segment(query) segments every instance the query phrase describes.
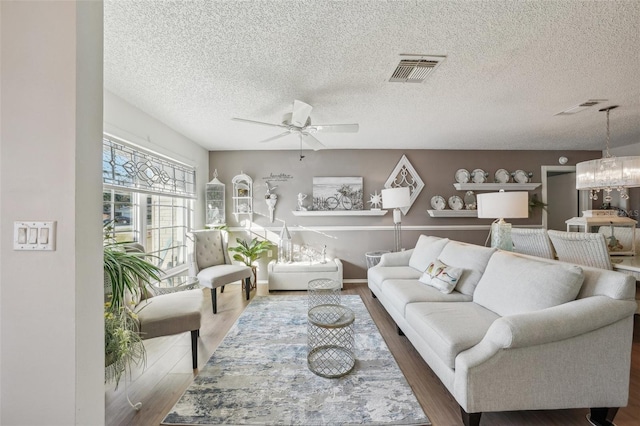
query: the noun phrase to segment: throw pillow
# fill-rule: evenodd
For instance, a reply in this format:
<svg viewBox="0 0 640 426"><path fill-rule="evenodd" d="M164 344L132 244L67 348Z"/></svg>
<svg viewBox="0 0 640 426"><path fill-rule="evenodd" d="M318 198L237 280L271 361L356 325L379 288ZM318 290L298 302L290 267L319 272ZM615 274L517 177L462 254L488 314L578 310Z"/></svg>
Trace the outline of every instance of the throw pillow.
<svg viewBox="0 0 640 426"><path fill-rule="evenodd" d="M421 282L435 288L444 293L451 293L455 287L464 270L462 268L452 267L447 265L436 259L435 261L431 262L419 280Z"/></svg>

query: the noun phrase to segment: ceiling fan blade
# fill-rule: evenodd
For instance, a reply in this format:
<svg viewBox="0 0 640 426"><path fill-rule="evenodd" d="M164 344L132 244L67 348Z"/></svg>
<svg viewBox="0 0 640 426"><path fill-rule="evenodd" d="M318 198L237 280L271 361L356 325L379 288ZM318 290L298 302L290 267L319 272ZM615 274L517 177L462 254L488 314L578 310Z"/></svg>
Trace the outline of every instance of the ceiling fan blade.
<svg viewBox="0 0 640 426"><path fill-rule="evenodd" d="M291 119L291 124L297 127L303 127L305 126L313 108L312 106L298 100L294 100L293 111Z"/></svg>
<svg viewBox="0 0 640 426"><path fill-rule="evenodd" d="M282 124L276 124L263 122L251 120L240 118L232 118L233 121L237 121L266 126L273 127L287 128L288 127Z"/></svg>
<svg viewBox="0 0 640 426"><path fill-rule="evenodd" d="M259 143L264 143L272 141L289 135L292 133L288 131L282 133L267 139L259 141Z"/></svg>
<svg viewBox="0 0 640 426"><path fill-rule="evenodd" d="M355 133L359 131L359 124L332 124L330 125L317 125L309 126L309 128L315 128L317 132L322 132L327 133L334 132L351 133Z"/></svg>
<svg viewBox="0 0 640 426"><path fill-rule="evenodd" d="M315 151L325 148L326 148L324 144L323 144L317 139L313 136L307 133L301 133L301 136L304 142L311 148Z"/></svg>

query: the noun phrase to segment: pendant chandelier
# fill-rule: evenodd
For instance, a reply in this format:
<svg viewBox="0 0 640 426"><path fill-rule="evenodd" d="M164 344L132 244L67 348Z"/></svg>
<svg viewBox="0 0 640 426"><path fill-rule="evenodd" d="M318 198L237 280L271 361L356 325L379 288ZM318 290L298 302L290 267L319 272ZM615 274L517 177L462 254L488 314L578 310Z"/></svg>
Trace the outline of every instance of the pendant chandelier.
<svg viewBox="0 0 640 426"><path fill-rule="evenodd" d="M576 188L579 190L590 190L590 198L593 200L598 200L598 191L603 190L604 194L603 202L608 203L612 201L611 192L615 190L619 191L621 199L629 199L627 188L636 187L640 187L640 156L636 156L616 157L611 155L609 151L610 143L610 127L609 118L610 110L617 108L617 105L598 110L606 112L607 121L606 134L606 148L604 158L582 162L576 165Z"/></svg>

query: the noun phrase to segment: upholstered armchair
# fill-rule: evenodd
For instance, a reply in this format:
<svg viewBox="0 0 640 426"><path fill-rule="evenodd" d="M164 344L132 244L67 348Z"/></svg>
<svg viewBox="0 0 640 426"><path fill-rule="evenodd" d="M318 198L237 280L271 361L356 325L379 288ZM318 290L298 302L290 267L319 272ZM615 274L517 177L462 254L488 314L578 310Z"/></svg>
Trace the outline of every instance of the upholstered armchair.
<svg viewBox="0 0 640 426"><path fill-rule="evenodd" d="M197 277L201 286L210 288L213 312L217 314L217 288L220 287L222 294L225 285L239 280L243 281L247 301L250 296L252 269L245 265L232 263L228 253L227 239L228 235L225 231L219 230L192 231L193 248L189 256L189 267L190 275Z"/></svg>
<svg viewBox="0 0 640 426"><path fill-rule="evenodd" d="M192 365L193 369L197 369L197 341L201 324L201 315L203 303L203 293L202 289L187 290L178 292L154 296L142 282L139 285L139 291L135 294L127 293L126 298L126 305L137 315L138 327L140 335L143 340L187 332L191 332ZM136 243L129 246L127 250L144 252L144 247Z"/></svg>

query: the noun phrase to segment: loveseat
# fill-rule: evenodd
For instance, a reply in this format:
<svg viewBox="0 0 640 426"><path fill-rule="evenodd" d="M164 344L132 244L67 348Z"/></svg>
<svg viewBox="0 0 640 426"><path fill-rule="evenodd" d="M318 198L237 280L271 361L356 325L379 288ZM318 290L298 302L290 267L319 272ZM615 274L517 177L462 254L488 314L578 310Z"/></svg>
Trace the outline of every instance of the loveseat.
<svg viewBox="0 0 640 426"><path fill-rule="evenodd" d="M397 325L399 333L405 335L460 405L463 423L467 425L479 425L482 412L575 408L589 408L592 424L609 425L618 408L627 404L629 387L633 318L636 307L634 278L621 273L548 260L430 236L421 235L414 249L383 255L379 264L368 270L368 287Z"/></svg>

